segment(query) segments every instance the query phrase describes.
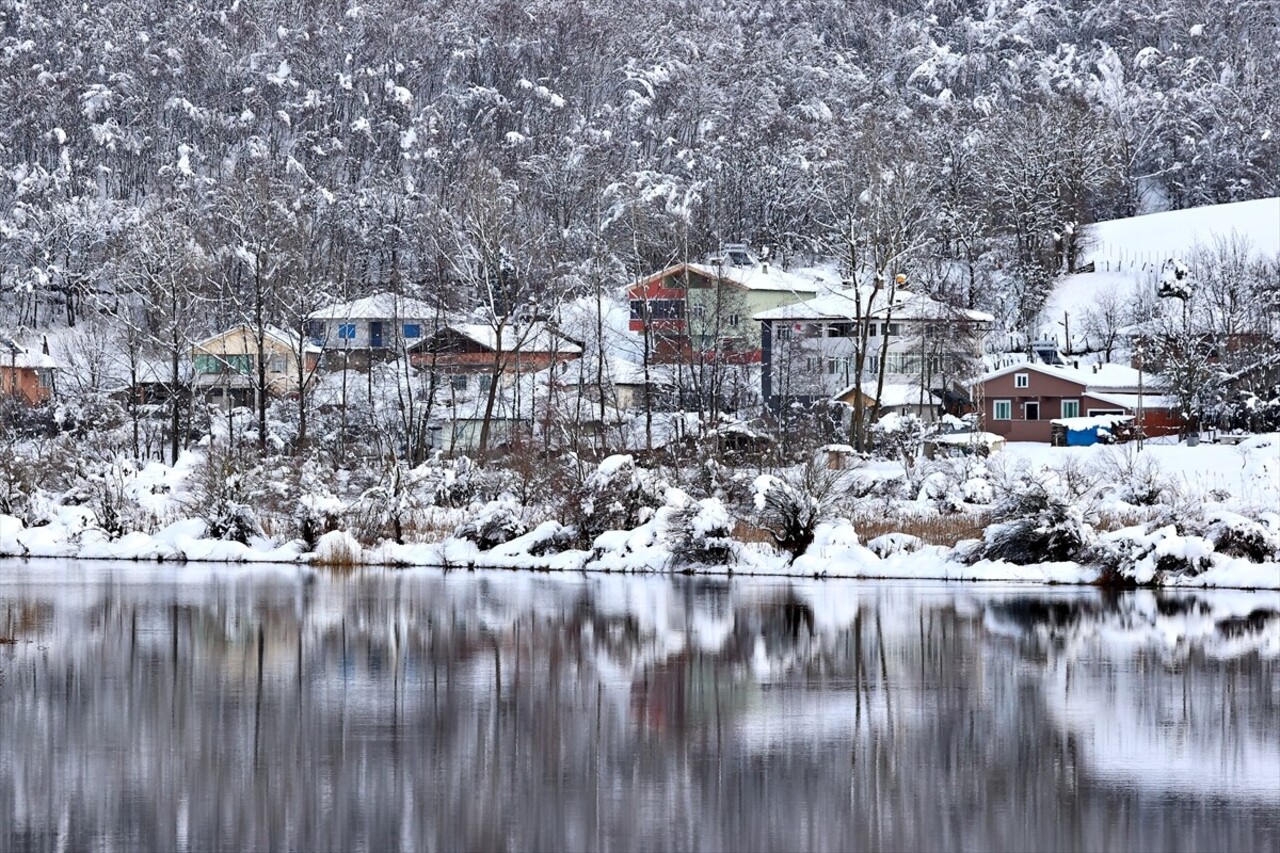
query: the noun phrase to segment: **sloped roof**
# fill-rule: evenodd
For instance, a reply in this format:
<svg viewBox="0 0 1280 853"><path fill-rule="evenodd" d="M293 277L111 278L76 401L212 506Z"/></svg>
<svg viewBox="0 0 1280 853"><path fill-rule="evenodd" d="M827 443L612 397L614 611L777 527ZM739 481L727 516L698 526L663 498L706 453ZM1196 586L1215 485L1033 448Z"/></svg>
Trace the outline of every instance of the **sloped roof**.
<svg viewBox="0 0 1280 853"><path fill-rule="evenodd" d="M502 352L541 353L551 353L563 355L580 355L582 351L580 345L543 323L507 325L502 329L501 346ZM450 331L463 336L492 351L498 351L499 345L498 331L492 326L483 324L459 324L446 327ZM418 344L415 349L424 345Z"/></svg>
<svg viewBox="0 0 1280 853"><path fill-rule="evenodd" d="M311 313L307 319L320 320L382 320L397 319L424 320L436 315L437 309L429 303L409 297L384 291L353 300L334 304Z"/></svg>
<svg viewBox="0 0 1280 853"><path fill-rule="evenodd" d="M755 320L847 321L857 317L878 319L890 316L895 320L936 320L963 319L975 322L993 322L995 317L984 312L951 307L920 293L899 289L892 293L893 303L889 303L890 292L883 290L877 293L869 287L829 290L813 299L760 312L754 315Z"/></svg>
<svg viewBox="0 0 1280 853"><path fill-rule="evenodd" d="M28 369L59 369L59 363L49 355L38 351L34 352L9 338L0 338L0 366Z"/></svg>
<svg viewBox="0 0 1280 853"><path fill-rule="evenodd" d="M902 383L885 383L877 405L884 407L927 405L935 405L941 402L941 398L932 390L922 389L918 384ZM869 400L874 398L876 382L864 382L862 392ZM844 402L840 398L853 394L857 384L852 384L835 395L831 398L839 402Z"/></svg>
<svg viewBox="0 0 1280 853"><path fill-rule="evenodd" d="M263 328L264 341L270 341L297 354L297 346L302 337L296 334L272 325L268 325ZM256 330L247 323L240 323L195 343L194 348L199 349L206 349L212 344L242 329L250 337L256 336ZM305 343L303 351L307 353L321 353L322 349L309 341Z"/></svg>
<svg viewBox="0 0 1280 853"><path fill-rule="evenodd" d="M1126 365L1110 364L1091 365L1079 368L1066 365L1050 365L1037 362L1025 362L1011 365L989 372L971 384L979 384L1017 372L1034 372L1076 383L1084 387L1090 394L1113 392L1122 394L1136 392L1142 388L1152 389L1157 380L1151 372L1143 373Z"/></svg>
<svg viewBox="0 0 1280 853"><path fill-rule="evenodd" d="M829 286L817 272L794 273L783 270L772 264L760 263L744 266L729 264L717 265L702 263L680 263L647 276L639 283L643 285L664 278L688 272L713 280L717 279L750 291L816 294Z"/></svg>

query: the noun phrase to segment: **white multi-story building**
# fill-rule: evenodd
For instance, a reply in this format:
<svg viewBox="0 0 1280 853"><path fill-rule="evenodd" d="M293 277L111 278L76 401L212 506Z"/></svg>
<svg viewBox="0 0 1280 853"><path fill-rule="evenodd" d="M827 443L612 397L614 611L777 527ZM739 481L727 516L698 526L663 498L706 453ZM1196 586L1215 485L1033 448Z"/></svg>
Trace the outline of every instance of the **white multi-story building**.
<svg viewBox="0 0 1280 853"><path fill-rule="evenodd" d="M977 372L985 337L995 318L983 312L956 308L901 286L890 289L852 288L827 292L813 299L760 312L753 317L762 324L762 392L767 405L776 410L785 405L830 400L850 392L857 382L860 363L863 396L873 401L882 376L886 397L905 398L916 388L921 403L942 402L959 383Z"/></svg>

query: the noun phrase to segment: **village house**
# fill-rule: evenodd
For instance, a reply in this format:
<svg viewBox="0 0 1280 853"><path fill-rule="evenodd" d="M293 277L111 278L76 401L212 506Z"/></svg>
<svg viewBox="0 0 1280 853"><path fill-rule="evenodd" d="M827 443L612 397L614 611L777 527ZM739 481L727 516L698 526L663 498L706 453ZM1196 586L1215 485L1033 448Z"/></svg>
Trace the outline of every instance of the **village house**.
<svg viewBox="0 0 1280 853"><path fill-rule="evenodd" d="M866 403L878 402L882 409L911 407L926 412L957 397L958 383L981 358L993 317L985 313L950 306L901 286L875 292L869 288L849 288L827 292L811 299L754 314L761 328L762 354L761 391L767 405L777 412L783 405L812 403L834 399L851 404L855 392L859 351L864 348L861 388ZM875 401L883 367L883 400Z"/></svg>
<svg viewBox="0 0 1280 853"><path fill-rule="evenodd" d="M258 360L259 350L257 330L247 324L241 324L196 343L192 350L194 372L193 391L212 404L224 408L255 406L258 400L259 378ZM262 388L268 396L277 398L294 396L301 390L299 364L299 335L268 326L262 337L262 349L265 360L265 381ZM302 349L302 373L308 383L316 369L321 349L308 342Z"/></svg>
<svg viewBox="0 0 1280 853"><path fill-rule="evenodd" d="M1157 377L1125 365L1103 364L1081 366L1067 365L1048 365L1034 362L1010 365L988 373L971 384L974 398L981 401L982 428L1011 441L1051 442L1053 429L1051 421L1106 416L1132 416L1134 425L1148 436L1176 434L1183 425L1175 402L1157 390Z"/></svg>
<svg viewBox="0 0 1280 853"><path fill-rule="evenodd" d="M500 385L510 385L516 376L540 371L582 357L582 346L542 322L518 323L513 321L498 330L495 326L480 324L457 324L444 327L409 348L410 363L417 368L429 368L446 377L451 389L456 392L486 392L494 377L500 377Z"/></svg>
<svg viewBox="0 0 1280 853"><path fill-rule="evenodd" d="M647 336L649 363L666 363L721 359L729 363L756 364L762 360L760 330L751 318L762 311L813 297L825 287L816 275L799 275L786 272L749 252L745 246L734 244L702 263L681 263L647 276L629 287L626 294L630 304L630 330Z"/></svg>
<svg viewBox="0 0 1280 853"><path fill-rule="evenodd" d="M399 357L405 349L421 342L439 325L441 313L438 308L426 302L390 292L380 292L365 297L329 306L309 314L305 326L306 333L312 344L322 349L325 369L342 369L346 367L365 370L373 363Z"/></svg>
<svg viewBox="0 0 1280 853"><path fill-rule="evenodd" d="M911 415L926 423L936 422L944 411L944 397L937 391L927 389L918 384L886 383L881 390L879 397L875 396L876 382L869 382L864 387L862 393L864 411L875 411L880 415L892 414ZM854 406L858 391L853 385L832 396L832 400L850 407Z"/></svg>
<svg viewBox="0 0 1280 853"><path fill-rule="evenodd" d="M9 338L0 338L0 396L16 399L27 405L34 406L47 402L52 398L54 390L54 371L58 369L58 364L50 355L40 352L33 352Z"/></svg>

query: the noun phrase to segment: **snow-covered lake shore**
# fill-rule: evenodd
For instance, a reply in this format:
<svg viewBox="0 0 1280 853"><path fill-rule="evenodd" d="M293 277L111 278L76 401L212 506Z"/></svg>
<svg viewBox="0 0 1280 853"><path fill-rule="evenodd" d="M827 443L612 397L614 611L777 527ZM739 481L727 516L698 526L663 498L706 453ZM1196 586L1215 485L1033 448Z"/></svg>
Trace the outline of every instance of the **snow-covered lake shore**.
<svg viewBox="0 0 1280 853"><path fill-rule="evenodd" d="M300 518L261 517L250 535L217 535L215 514L193 502L188 483L200 460L188 454L172 467L154 463L123 476L119 498L140 510L126 518L151 520L147 530L110 529L97 518L102 508L52 495L34 519L0 514L0 557L193 563L421 567L572 572L663 573L1096 585L1280 589L1280 436L1258 436L1237 447L1152 444L1136 462L1132 450L1013 445L996 459L906 470L899 463L872 460L842 475L841 489L860 488L869 498L827 506L787 476L739 474L721 493L754 487L757 506L728 510L729 497L695 498L625 457L610 457L581 485L576 518L563 523L544 508L520 503L508 494L416 510L427 518L399 537L361 535L351 507L332 495L302 494L296 501L316 535L304 540ZM921 517L973 521L972 538L945 542L918 535ZM782 544L777 510L810 513L800 543ZM1022 515L1009 515L1009 494L1028 489L1029 503ZM1129 503L1155 484L1160 495L1147 506ZM596 519L588 530L582 505L595 502Z"/></svg>
<svg viewBox="0 0 1280 853"><path fill-rule="evenodd" d="M133 532L112 541L100 530L64 522L28 528L10 516L0 516L0 557L33 560L91 560L151 562L169 564L207 564L424 567L529 571L768 576L859 579L896 579L1072 585L1092 585L1104 582L1101 567L1068 561L1023 565L997 560L983 560L970 564L959 560L956 549L928 545L912 551L877 553L892 548L892 534L870 542L877 550L863 545L848 522L820 524L815 543L793 562L765 547L742 545L735 562L719 565L682 565L676 553L656 540L652 528L606 535L614 549L570 550L538 556L528 550L550 531L547 524L514 541L483 551L470 541L452 538L443 541L363 547L344 531L326 534L311 551L299 540L279 543L260 537L247 544L207 538L203 521L191 519L176 523L154 535ZM1261 562L1213 554L1211 566L1195 576L1150 577L1138 585L1197 588L1280 589L1280 561ZM1175 547L1185 550L1199 546L1181 540Z"/></svg>

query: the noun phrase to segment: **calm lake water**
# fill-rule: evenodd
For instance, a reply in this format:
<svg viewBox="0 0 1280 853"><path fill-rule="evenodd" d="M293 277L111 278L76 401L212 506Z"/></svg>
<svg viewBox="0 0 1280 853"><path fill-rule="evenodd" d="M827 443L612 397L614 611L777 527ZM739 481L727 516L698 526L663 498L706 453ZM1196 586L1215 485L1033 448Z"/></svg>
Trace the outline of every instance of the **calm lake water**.
<svg viewBox="0 0 1280 853"><path fill-rule="evenodd" d="M327 575L290 570L0 563L0 848L8 850L964 850L1280 850L1280 595L1235 592L1156 595L1022 587L375 570Z"/></svg>

